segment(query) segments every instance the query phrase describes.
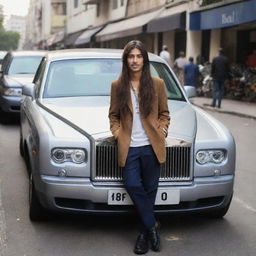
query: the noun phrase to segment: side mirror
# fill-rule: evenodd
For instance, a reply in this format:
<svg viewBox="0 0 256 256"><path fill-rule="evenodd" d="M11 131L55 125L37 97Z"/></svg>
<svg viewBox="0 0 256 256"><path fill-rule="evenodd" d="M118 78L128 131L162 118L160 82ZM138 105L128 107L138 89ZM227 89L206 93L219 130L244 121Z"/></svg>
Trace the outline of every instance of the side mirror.
<svg viewBox="0 0 256 256"><path fill-rule="evenodd" d="M22 89L22 93L23 95L32 97L32 99L35 99L35 84L33 83L29 84L25 84Z"/></svg>
<svg viewBox="0 0 256 256"><path fill-rule="evenodd" d="M196 97L197 93L196 92L196 88L193 86L184 86L185 91L188 98Z"/></svg>

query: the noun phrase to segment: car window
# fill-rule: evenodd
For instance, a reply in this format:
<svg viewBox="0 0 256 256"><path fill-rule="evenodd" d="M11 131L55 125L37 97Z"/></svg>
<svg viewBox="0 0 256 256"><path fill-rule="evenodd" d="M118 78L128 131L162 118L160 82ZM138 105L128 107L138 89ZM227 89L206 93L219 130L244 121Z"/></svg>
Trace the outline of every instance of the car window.
<svg viewBox="0 0 256 256"><path fill-rule="evenodd" d="M41 61L38 68L34 78L33 82L35 85L35 92L36 98L38 98L40 90L40 89L44 75L44 73L46 66L46 58L44 57Z"/></svg>
<svg viewBox="0 0 256 256"><path fill-rule="evenodd" d="M118 78L121 70L121 64L119 60L113 59L84 59L82 60L70 60L58 61L51 63L48 74L44 93L44 97L59 97L76 96L99 95L110 95L110 86L112 81Z"/></svg>
<svg viewBox="0 0 256 256"><path fill-rule="evenodd" d="M1 68L4 74L6 73L6 70L8 66L11 59L11 55L9 52L4 58L2 62L2 67Z"/></svg>
<svg viewBox="0 0 256 256"><path fill-rule="evenodd" d="M3 60L6 55L6 52L2 51L0 51L0 66L3 62Z"/></svg>
<svg viewBox="0 0 256 256"><path fill-rule="evenodd" d="M42 58L42 56L14 56L12 60L9 67L8 72L9 75L20 74L35 74L40 62Z"/></svg>
<svg viewBox="0 0 256 256"><path fill-rule="evenodd" d="M181 92L180 88L177 85L172 74L170 72L168 68L165 64L156 62L152 62L151 65L151 74L160 78L164 80L166 88L167 97L170 99L185 100L182 93Z"/></svg>
<svg viewBox="0 0 256 256"><path fill-rule="evenodd" d="M121 70L122 63L120 59L78 59L74 60L67 60L55 61L50 64L46 81L44 88L43 97L45 98L62 97L91 96L110 95L111 82L119 77ZM168 69L165 64L153 62L150 65L152 75L162 78L165 82L168 98L172 99L185 100L171 73Z"/></svg>

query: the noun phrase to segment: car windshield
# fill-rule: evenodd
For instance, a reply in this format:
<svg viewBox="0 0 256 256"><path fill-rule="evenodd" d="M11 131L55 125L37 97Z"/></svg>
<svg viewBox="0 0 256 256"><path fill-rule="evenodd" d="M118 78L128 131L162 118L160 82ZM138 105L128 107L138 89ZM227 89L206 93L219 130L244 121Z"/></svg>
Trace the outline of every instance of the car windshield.
<svg viewBox="0 0 256 256"><path fill-rule="evenodd" d="M20 74L35 74L38 67L42 58L42 56L14 56L12 60L9 67L8 72L9 75Z"/></svg>
<svg viewBox="0 0 256 256"><path fill-rule="evenodd" d="M106 96L110 95L111 82L116 79L120 75L122 63L120 59L80 59L78 60L69 60L55 61L50 64L43 95L44 98L63 97L93 96ZM171 73L165 64L156 62L151 62L150 64L151 74L164 80L166 88L168 99L185 100Z"/></svg>

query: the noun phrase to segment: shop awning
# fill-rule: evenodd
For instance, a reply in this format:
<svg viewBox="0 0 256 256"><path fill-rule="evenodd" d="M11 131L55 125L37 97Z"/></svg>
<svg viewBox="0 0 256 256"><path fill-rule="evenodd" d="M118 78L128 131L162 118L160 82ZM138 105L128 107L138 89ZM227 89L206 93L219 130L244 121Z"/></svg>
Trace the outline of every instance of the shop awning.
<svg viewBox="0 0 256 256"><path fill-rule="evenodd" d="M163 9L159 9L159 10L152 12L144 14L131 18L112 23L108 24L105 28L96 35L96 42L111 40L118 38L122 38L124 37L131 36L143 33L146 30L145 25L150 21L156 17L161 13Z"/></svg>
<svg viewBox="0 0 256 256"><path fill-rule="evenodd" d="M60 42L64 39L64 31L61 31L56 33L52 44L54 44Z"/></svg>
<svg viewBox="0 0 256 256"><path fill-rule="evenodd" d="M56 34L54 34L50 36L46 41L47 45L50 46L52 45L55 38Z"/></svg>
<svg viewBox="0 0 256 256"><path fill-rule="evenodd" d="M162 17L159 17L152 20L148 23L147 27L147 31L148 33L163 32L178 29L185 29L186 27L186 12L181 12L183 13L179 13Z"/></svg>
<svg viewBox="0 0 256 256"><path fill-rule="evenodd" d="M99 27L85 30L76 40L74 44L76 45L80 45L90 43L91 39L97 32L101 30L103 26L101 26Z"/></svg>
<svg viewBox="0 0 256 256"><path fill-rule="evenodd" d="M249 0L235 3L228 5L223 6L208 10L194 12L190 14L190 30L195 30L214 29L228 27L237 25L254 21L256 21L256 0Z"/></svg>
<svg viewBox="0 0 256 256"><path fill-rule="evenodd" d="M68 35L65 42L66 45L69 46L73 45L77 39L84 31L83 29L82 31L78 31L74 33Z"/></svg>

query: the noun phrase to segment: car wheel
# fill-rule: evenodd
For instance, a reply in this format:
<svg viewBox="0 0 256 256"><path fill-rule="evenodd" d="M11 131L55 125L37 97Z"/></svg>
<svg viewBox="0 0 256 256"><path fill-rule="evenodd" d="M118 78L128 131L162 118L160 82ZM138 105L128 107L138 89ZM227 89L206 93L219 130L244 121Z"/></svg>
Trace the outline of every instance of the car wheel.
<svg viewBox="0 0 256 256"><path fill-rule="evenodd" d="M29 188L29 216L31 221L41 221L46 220L48 216L46 211L42 206L38 198L38 196L36 192L33 180L32 174L30 175Z"/></svg>
<svg viewBox="0 0 256 256"><path fill-rule="evenodd" d="M212 211L209 213L207 215L212 218L223 218L226 214L228 212L232 199L232 195L227 205L224 207L217 210Z"/></svg>

